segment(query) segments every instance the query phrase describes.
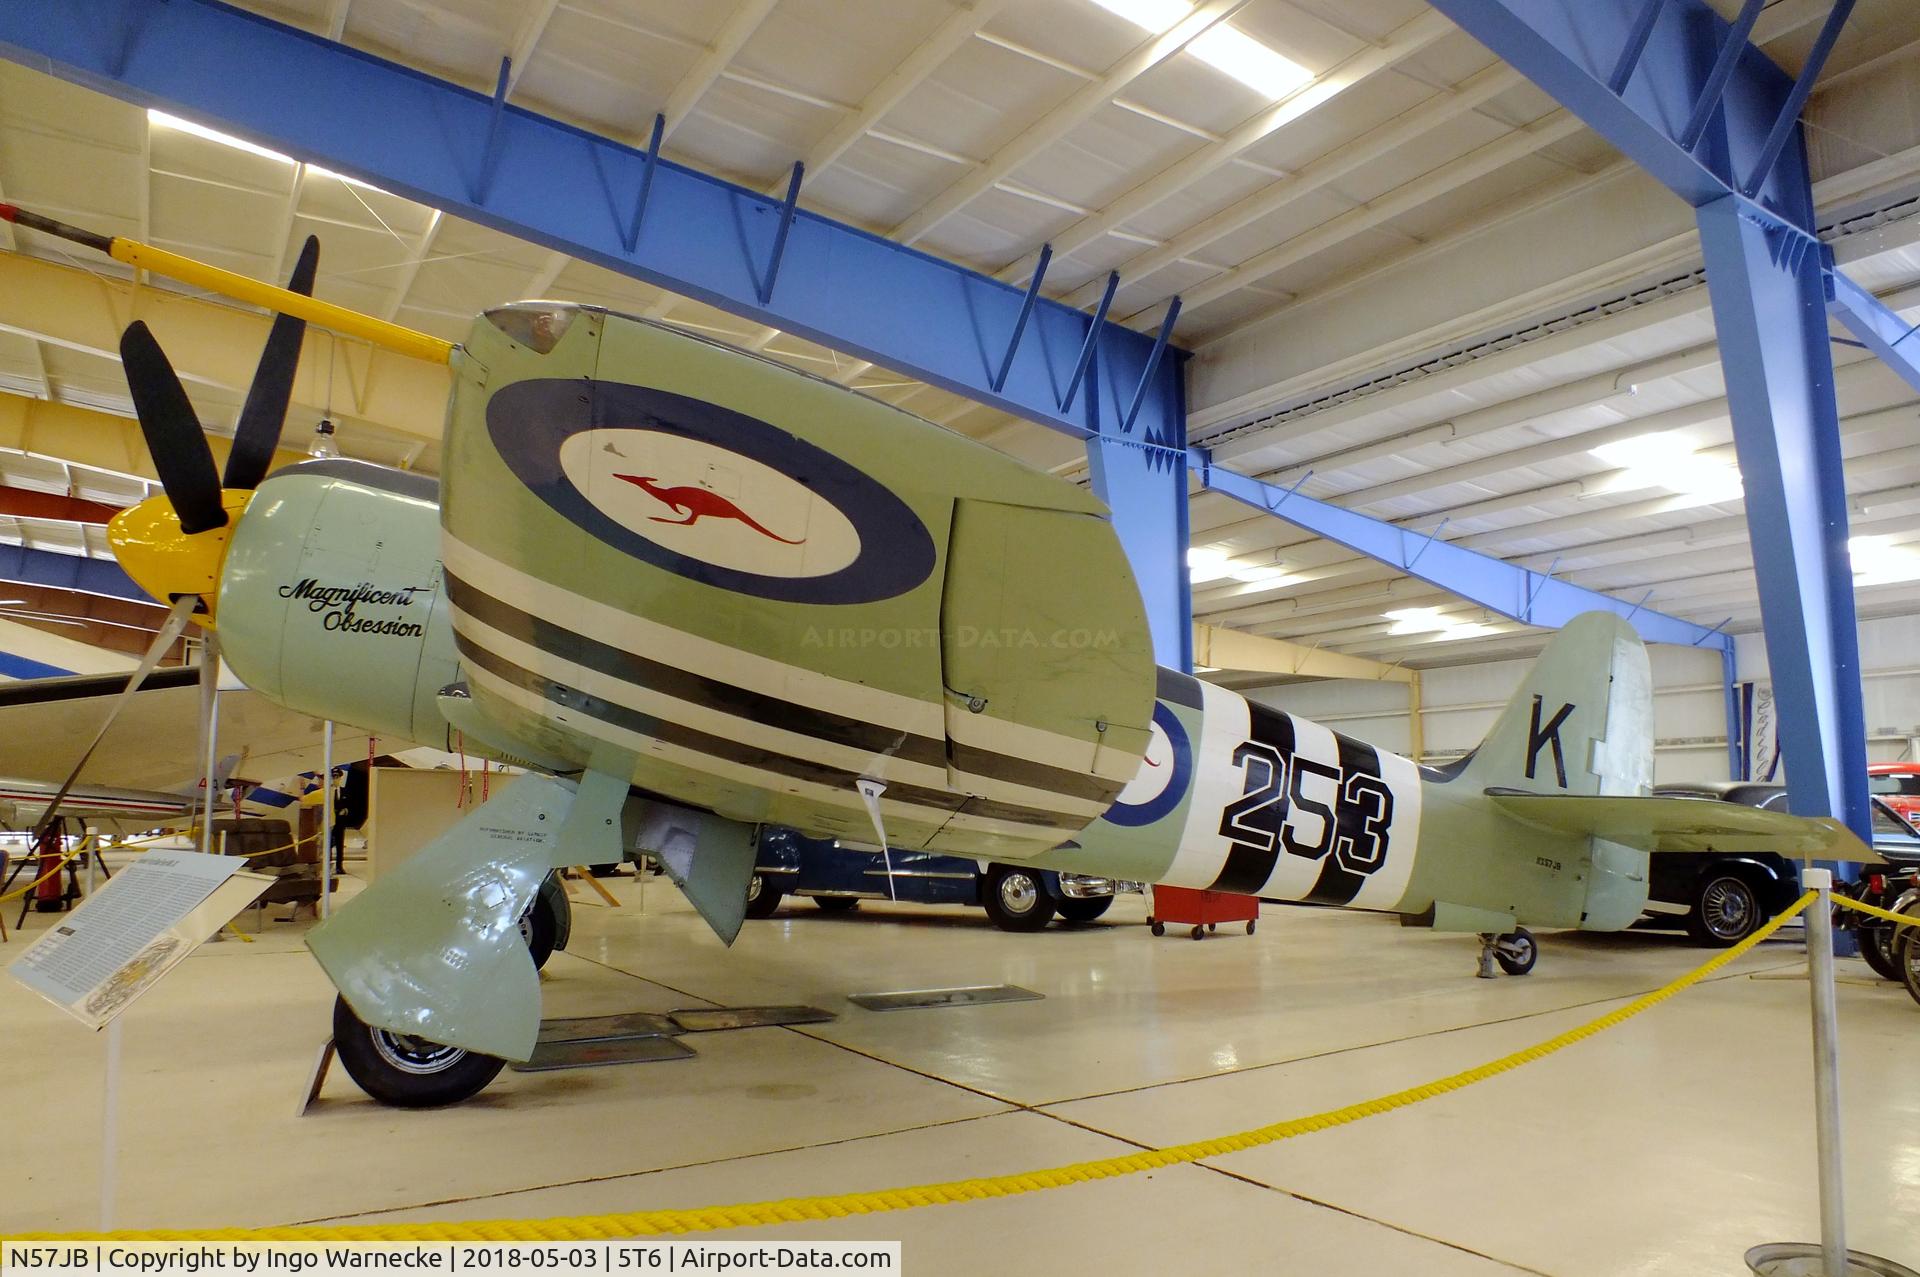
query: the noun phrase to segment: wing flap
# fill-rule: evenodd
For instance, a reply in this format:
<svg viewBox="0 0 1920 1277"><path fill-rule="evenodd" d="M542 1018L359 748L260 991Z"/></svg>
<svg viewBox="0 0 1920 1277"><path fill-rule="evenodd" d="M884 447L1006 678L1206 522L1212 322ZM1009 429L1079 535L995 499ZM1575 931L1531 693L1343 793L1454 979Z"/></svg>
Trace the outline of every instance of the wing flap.
<svg viewBox="0 0 1920 1277"><path fill-rule="evenodd" d="M1882 859L1863 844L1844 824L1830 817L1802 817L1713 799L1675 796L1586 796L1537 794L1493 788L1484 791L1494 806L1522 821L1560 833L1588 835L1651 852L1770 852L1795 858L1872 863Z"/></svg>

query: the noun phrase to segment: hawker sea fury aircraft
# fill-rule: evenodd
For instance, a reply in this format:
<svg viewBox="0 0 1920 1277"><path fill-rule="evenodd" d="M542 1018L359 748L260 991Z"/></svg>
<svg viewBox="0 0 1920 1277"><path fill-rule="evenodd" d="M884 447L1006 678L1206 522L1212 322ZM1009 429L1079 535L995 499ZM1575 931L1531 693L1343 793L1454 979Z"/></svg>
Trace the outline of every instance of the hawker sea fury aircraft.
<svg viewBox="0 0 1920 1277"><path fill-rule="evenodd" d="M848 389L655 323L585 307L531 301L487 311L453 354L443 482L337 459L219 482L186 398L144 327L128 330L124 363L167 493L117 518L110 532L122 564L147 590L212 627L237 675L269 699L391 737L437 741L446 730L532 771L311 932L309 945L342 993L335 1030L348 1069L377 1098L410 1105L462 1099L535 1046L539 982L514 924L551 867L654 853L723 940L738 932L760 826L1090 874L1398 913L1413 924L1480 934L1483 968L1529 969L1535 948L1523 926L1620 930L1646 906L1648 851L1739 846L1824 855L1865 854L1839 824L1703 801L1651 798L1651 683L1642 643L1614 614L1582 616L1555 637L1477 752L1439 772L1154 664L1142 602L1106 509L1086 490ZM284 403L292 368L271 342L254 396ZM271 445L279 420L240 427L236 454Z"/></svg>

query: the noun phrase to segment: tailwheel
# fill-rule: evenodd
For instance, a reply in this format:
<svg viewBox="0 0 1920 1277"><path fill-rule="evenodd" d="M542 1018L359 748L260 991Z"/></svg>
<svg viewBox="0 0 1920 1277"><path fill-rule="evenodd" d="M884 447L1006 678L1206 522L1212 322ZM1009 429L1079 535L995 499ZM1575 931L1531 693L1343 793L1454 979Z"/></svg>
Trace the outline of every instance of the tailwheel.
<svg viewBox="0 0 1920 1277"><path fill-rule="evenodd" d="M1518 928L1514 931L1498 938L1494 951L1495 959L1503 970L1510 975L1525 975L1533 969L1538 957L1538 947L1531 933L1524 928Z"/></svg>
<svg viewBox="0 0 1920 1277"><path fill-rule="evenodd" d="M459 1048L433 1043L415 1036L374 1028L360 1019L342 997L337 999L334 1014L334 1039L339 1059L350 1076L369 1096L385 1105L410 1108L438 1107L462 1102L481 1091L502 1069L506 1061Z"/></svg>
<svg viewBox="0 0 1920 1277"><path fill-rule="evenodd" d="M1480 978L1495 978L1495 964L1510 975L1525 975L1533 969L1538 957L1538 947L1532 934L1522 926L1512 932L1500 935L1480 933L1481 949L1477 974Z"/></svg>

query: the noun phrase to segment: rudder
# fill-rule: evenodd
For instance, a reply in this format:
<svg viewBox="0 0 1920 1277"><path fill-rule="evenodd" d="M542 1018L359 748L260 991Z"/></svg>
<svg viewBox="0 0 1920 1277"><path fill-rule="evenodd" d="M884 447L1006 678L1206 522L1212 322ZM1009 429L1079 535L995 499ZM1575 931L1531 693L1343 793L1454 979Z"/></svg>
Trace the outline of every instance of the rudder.
<svg viewBox="0 0 1920 1277"><path fill-rule="evenodd" d="M1653 771L1653 715L1650 665L1644 643L1626 621L1611 612L1588 612L1573 619L1551 639L1487 735L1453 781L1477 790L1500 788L1532 793L1583 795L1641 795L1650 791Z"/></svg>

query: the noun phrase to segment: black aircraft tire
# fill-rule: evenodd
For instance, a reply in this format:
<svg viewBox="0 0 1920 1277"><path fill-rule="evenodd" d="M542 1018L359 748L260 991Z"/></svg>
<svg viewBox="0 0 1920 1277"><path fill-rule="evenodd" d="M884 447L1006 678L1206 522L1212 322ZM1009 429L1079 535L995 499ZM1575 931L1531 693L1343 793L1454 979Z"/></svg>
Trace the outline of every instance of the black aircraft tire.
<svg viewBox="0 0 1920 1277"><path fill-rule="evenodd" d="M821 911L831 914L841 914L853 912L861 905L861 899L856 896L813 896L812 901Z"/></svg>
<svg viewBox="0 0 1920 1277"><path fill-rule="evenodd" d="M1073 924L1090 923L1106 913L1113 903L1111 895L1079 899L1065 899L1056 906L1062 921Z"/></svg>
<svg viewBox="0 0 1920 1277"><path fill-rule="evenodd" d="M1722 948L1730 947L1765 922L1757 893L1749 880L1737 873L1725 870L1715 870L1704 875L1694 895L1686 921L1686 932L1698 946Z"/></svg>
<svg viewBox="0 0 1920 1277"><path fill-rule="evenodd" d="M1041 931L1054 916L1054 905L1034 871L1007 865L992 865L982 882L981 891L983 907L995 926L1007 932L1027 933Z"/></svg>
<svg viewBox="0 0 1920 1277"><path fill-rule="evenodd" d="M1496 962L1510 975L1526 975L1534 968L1538 957L1538 945L1531 933L1524 928L1517 928L1515 931L1499 938L1503 947L1495 951ZM1510 954L1508 948L1514 949L1519 952Z"/></svg>
<svg viewBox="0 0 1920 1277"><path fill-rule="evenodd" d="M529 952L536 969L543 969L554 950L557 936L557 923L552 906L544 892L537 892L534 899L520 919L520 931L528 946Z"/></svg>
<svg viewBox="0 0 1920 1277"><path fill-rule="evenodd" d="M782 901L784 893L761 875L757 873L751 876L748 888L744 917L752 919L764 919L772 916Z"/></svg>
<svg viewBox="0 0 1920 1277"><path fill-rule="evenodd" d="M504 1068L505 1060L456 1048L450 1048L371 1028L354 1013L343 998L337 998L333 1018L334 1040L340 1062L357 1085L372 1098L385 1105L404 1108L433 1108L459 1103L480 1092Z"/></svg>

